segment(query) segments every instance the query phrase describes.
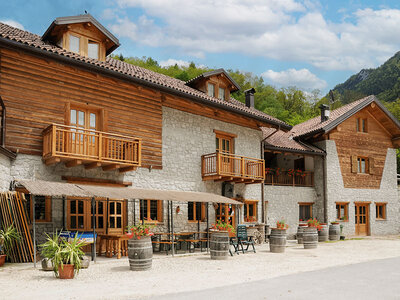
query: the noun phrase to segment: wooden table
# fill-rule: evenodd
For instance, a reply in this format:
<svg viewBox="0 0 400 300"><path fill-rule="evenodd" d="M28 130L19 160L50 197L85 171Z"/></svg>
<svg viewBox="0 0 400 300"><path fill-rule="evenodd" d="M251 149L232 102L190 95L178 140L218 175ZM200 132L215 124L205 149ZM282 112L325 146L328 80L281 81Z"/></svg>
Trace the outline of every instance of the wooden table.
<svg viewBox="0 0 400 300"><path fill-rule="evenodd" d="M101 256L102 251L102 247L103 241L105 241L106 247L105 256L108 257L112 257L114 253L118 257L116 258L120 260L121 256L127 256L128 254L128 250L127 241L131 238L125 234L119 234L115 235L109 234L100 234L98 235L99 243L98 256Z"/></svg>

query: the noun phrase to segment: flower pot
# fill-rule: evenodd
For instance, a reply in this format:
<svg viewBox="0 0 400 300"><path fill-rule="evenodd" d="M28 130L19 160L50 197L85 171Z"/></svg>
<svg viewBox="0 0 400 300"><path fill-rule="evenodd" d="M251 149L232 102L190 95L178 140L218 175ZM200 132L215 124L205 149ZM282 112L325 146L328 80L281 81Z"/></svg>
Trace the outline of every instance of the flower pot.
<svg viewBox="0 0 400 300"><path fill-rule="evenodd" d="M53 271L54 269L54 268L53 264L51 260L47 258L43 258L41 262L43 272L44 271Z"/></svg>
<svg viewBox="0 0 400 300"><path fill-rule="evenodd" d="M72 264L64 264L63 266L59 265L58 271L60 280L61 279L73 279L74 277L74 265Z"/></svg>
<svg viewBox="0 0 400 300"><path fill-rule="evenodd" d="M4 265L6 257L6 255L0 255L0 267Z"/></svg>
<svg viewBox="0 0 400 300"><path fill-rule="evenodd" d="M153 249L151 240L151 236L141 236L139 240L136 236L132 238L128 241L128 255L129 259L130 269L134 271L142 271L150 269L152 266Z"/></svg>

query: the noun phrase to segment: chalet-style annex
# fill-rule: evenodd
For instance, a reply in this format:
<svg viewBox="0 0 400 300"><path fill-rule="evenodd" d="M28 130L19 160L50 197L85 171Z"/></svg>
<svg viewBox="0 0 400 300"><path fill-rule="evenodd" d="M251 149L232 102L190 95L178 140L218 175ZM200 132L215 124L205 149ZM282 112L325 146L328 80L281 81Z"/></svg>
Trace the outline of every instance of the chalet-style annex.
<svg viewBox="0 0 400 300"><path fill-rule="evenodd" d="M119 45L119 40L90 15L86 14L55 19L42 37L0 23L0 92L2 111L2 132L0 185L3 190L18 188L18 180L40 180L102 186L203 192L221 195L241 201L242 205L216 204L207 209L204 202L174 202L172 209L177 231L205 230L206 210L212 223L219 219L235 224L261 222L274 226L277 219L285 219L291 227L289 232L294 234L299 221L314 217L326 221L341 220L345 226L345 233L361 235L398 233L400 228L395 149L400 147L400 124L373 95L330 112L328 107L323 107L321 116L293 127L254 108L255 89L246 90L246 104L241 103L230 96L241 87L222 69L212 71L185 82L113 59L109 56ZM97 232L123 233L126 225L134 220L155 223L159 231L165 231L169 222L165 200L141 198L140 205L135 206L120 199L99 199L96 208ZM35 216L39 233L61 229L87 231L92 229L90 203L79 198L70 198L65 202L43 196L36 199Z"/></svg>

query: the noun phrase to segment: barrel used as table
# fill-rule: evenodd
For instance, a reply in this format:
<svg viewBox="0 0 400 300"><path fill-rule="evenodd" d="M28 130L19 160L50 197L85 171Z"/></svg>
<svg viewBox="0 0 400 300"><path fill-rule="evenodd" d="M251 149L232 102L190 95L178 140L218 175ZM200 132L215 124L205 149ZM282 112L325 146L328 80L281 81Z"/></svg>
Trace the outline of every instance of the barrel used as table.
<svg viewBox="0 0 400 300"><path fill-rule="evenodd" d="M329 240L334 241L339 240L340 238L340 225L338 224L330 224L329 227Z"/></svg>
<svg viewBox="0 0 400 300"><path fill-rule="evenodd" d="M143 236L138 239L135 237L131 238L128 242L128 255L129 259L130 269L134 271L142 271L150 269L152 265L153 250L150 236Z"/></svg>
<svg viewBox="0 0 400 300"><path fill-rule="evenodd" d="M218 231L214 232L211 232L210 247L210 253L211 259L216 260L223 260L228 258L229 250L229 236L228 232Z"/></svg>
<svg viewBox="0 0 400 300"><path fill-rule="evenodd" d="M308 226L306 225L308 224L299 224L298 229L297 227L297 232L296 236L298 244L303 244L303 228Z"/></svg>
<svg viewBox="0 0 400 300"><path fill-rule="evenodd" d="M303 230L303 241L304 249L313 249L317 248L318 242L318 231L316 227L305 227Z"/></svg>
<svg viewBox="0 0 400 300"><path fill-rule="evenodd" d="M285 229L271 228L270 240L269 242L270 248L270 252L275 253L283 253L285 250L287 236L286 238L286 231Z"/></svg>
<svg viewBox="0 0 400 300"><path fill-rule="evenodd" d="M328 241L328 231L329 233L328 225L326 224L320 224L320 228L321 227L319 231L318 232L318 240L319 242L323 242Z"/></svg>

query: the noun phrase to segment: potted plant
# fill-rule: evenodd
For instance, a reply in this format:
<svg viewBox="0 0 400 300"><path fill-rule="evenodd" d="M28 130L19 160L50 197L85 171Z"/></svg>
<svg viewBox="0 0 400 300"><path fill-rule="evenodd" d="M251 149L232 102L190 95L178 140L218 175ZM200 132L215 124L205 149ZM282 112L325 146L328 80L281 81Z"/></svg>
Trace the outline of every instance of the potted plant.
<svg viewBox="0 0 400 300"><path fill-rule="evenodd" d="M211 229L210 251L210 255L211 259L216 260L220 260L227 259L229 252L230 238L235 238L236 232L234 228L231 224L218 220L216 224L212 224Z"/></svg>
<svg viewBox="0 0 400 300"><path fill-rule="evenodd" d="M0 230L0 266L2 266L5 262L7 256L10 256L11 250L15 242L20 242L21 238L20 234L17 231L13 224L4 229Z"/></svg>
<svg viewBox="0 0 400 300"><path fill-rule="evenodd" d="M290 226L284 222L286 221L282 220L278 220L276 223L276 228L271 228L271 232L269 244L270 244L270 252L275 253L283 253L285 250L287 236L286 238L286 231L289 227Z"/></svg>
<svg viewBox="0 0 400 300"><path fill-rule="evenodd" d="M47 235L47 241L41 245L42 249L42 255L51 261L53 266L53 270L57 276L61 279L70 279L74 278L75 273L78 273L81 268L81 260L84 255L84 253L81 248L87 244L80 240L77 233L74 238L67 241L66 239L60 238L59 234L56 234L51 237Z"/></svg>
<svg viewBox="0 0 400 300"><path fill-rule="evenodd" d="M151 237L155 234L152 232L153 225L145 224L140 224L138 225L127 226L127 235L130 239L128 241L128 255L129 259L130 269L134 271L142 271L150 269L152 265L152 261L153 253Z"/></svg>

